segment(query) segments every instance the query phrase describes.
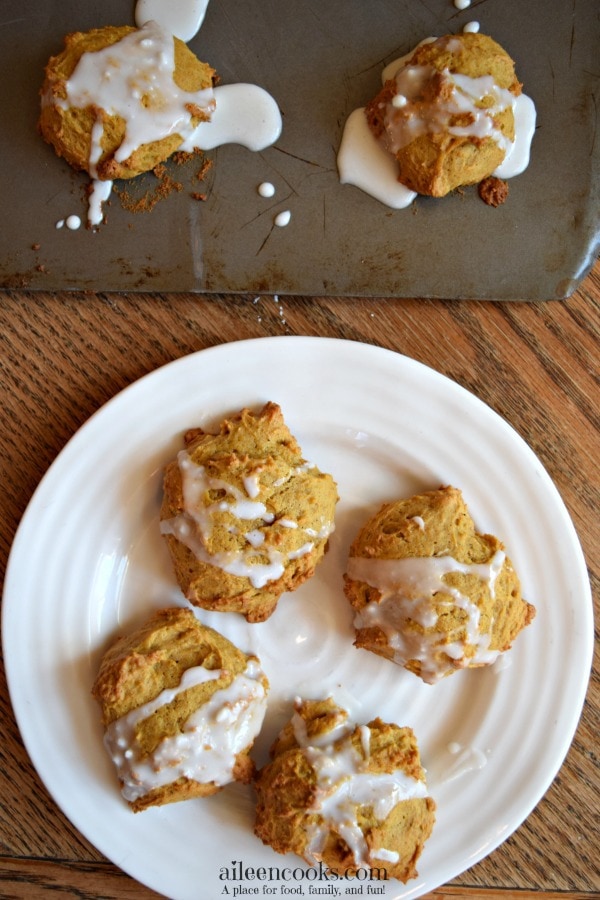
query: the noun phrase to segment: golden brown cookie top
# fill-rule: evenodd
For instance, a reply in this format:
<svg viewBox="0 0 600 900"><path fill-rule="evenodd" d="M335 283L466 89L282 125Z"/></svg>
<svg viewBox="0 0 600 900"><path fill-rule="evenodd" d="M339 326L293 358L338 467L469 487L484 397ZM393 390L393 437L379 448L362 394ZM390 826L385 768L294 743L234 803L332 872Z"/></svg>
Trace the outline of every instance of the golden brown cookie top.
<svg viewBox="0 0 600 900"><path fill-rule="evenodd" d="M178 687L186 670L200 666L208 670L221 673L218 679L197 686L186 696L179 697L176 716L179 724L185 721L191 709L203 702L218 688L226 687L247 665L247 656L220 633L201 623L190 609L176 607L159 610L137 629L119 638L104 654L92 690L93 695L100 704L105 725L125 715L132 710L157 697L164 690Z"/></svg>
<svg viewBox="0 0 600 900"><path fill-rule="evenodd" d="M351 544L349 557L375 557L379 559L394 559L450 555L462 563L488 562L494 552L502 546L494 536L477 534L473 520L469 513L461 491L451 486L445 486L438 489L384 504L363 526Z"/></svg>
<svg viewBox="0 0 600 900"><path fill-rule="evenodd" d="M521 91L521 86L515 74L515 63L503 47L489 36L479 33L462 33L457 35L445 36L434 41L423 43L417 47L408 62L410 66L420 66L429 65L440 72L447 71L475 78L491 76L498 87L509 90L517 96Z"/></svg>

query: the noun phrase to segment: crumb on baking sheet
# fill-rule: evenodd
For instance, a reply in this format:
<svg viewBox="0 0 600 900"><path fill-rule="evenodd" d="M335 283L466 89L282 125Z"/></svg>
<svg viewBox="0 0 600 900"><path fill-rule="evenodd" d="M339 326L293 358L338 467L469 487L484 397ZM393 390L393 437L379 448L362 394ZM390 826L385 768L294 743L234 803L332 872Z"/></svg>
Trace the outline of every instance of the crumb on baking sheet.
<svg viewBox="0 0 600 900"><path fill-rule="evenodd" d="M115 188L123 208L134 213L147 212L152 210L160 201L165 199L174 192L179 192L183 190L183 185L172 177L168 172L164 164L159 164L152 171L157 180L155 187L146 191L138 197L130 190L122 188Z"/></svg>
<svg viewBox="0 0 600 900"><path fill-rule="evenodd" d="M137 213L151 211L160 201L165 199L175 192L181 192L184 188L183 184L171 175L166 164L162 163L153 168L152 173L159 182L152 188L147 190L140 196L136 196L129 182L127 187L115 188L123 208L130 212ZM205 158L201 150L196 150L191 153L180 151L174 154L172 158L174 163L179 166L188 164L192 161L200 162L200 167L192 177L197 181L202 181L212 165L212 160ZM196 200L206 200L208 195L204 192L192 192L191 197Z"/></svg>
<svg viewBox="0 0 600 900"><path fill-rule="evenodd" d="M478 188L478 192L481 199L488 205L493 207L497 207L505 202L508 196L508 185L506 181L494 176L488 176L479 183Z"/></svg>

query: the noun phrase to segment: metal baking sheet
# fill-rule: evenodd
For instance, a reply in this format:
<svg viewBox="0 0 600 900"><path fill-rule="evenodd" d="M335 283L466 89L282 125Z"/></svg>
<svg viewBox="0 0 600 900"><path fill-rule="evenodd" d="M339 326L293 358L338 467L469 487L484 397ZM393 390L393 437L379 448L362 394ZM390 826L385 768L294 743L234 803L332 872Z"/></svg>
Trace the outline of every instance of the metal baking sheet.
<svg viewBox="0 0 600 900"><path fill-rule="evenodd" d="M600 89L598 58L600 22L596 0L477 0L460 13L449 0L260 0L245 5L232 0L211 0L203 27L189 46L217 69L223 83L248 81L262 86L277 99L283 114L283 134L275 146L257 154L235 145L209 152L213 165L199 189L194 167L178 167L174 175L184 186L149 212L133 214L112 197L107 222L98 231L57 229L56 222L75 212L85 219L87 178L71 171L37 135L38 95L47 58L61 49L64 34L107 24L133 24L134 3L124 0L82 3L71 0L2 0L0 36L2 169L1 283L4 287L51 290L249 292L278 294L513 299L565 298L588 271L598 250L600 223L597 120ZM346 116L377 92L382 67L427 36L456 32L472 19L506 48L517 62L517 74L537 106L538 122L529 169L511 182L508 202L495 210L485 205L472 187L439 201L421 197L407 210L394 211L337 179L336 155ZM265 179L278 188L272 200L261 199L256 188ZM282 229L273 225L275 213L289 208L292 222ZM154 176L139 178L136 193L153 187ZM202 203L190 195L200 189L208 194Z"/></svg>

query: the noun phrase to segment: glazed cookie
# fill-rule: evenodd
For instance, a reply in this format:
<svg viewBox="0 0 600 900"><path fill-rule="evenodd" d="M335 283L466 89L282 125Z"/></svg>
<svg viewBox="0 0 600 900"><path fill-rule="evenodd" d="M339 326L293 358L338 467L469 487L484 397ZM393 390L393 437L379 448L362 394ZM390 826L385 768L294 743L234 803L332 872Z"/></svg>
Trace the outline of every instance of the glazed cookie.
<svg viewBox="0 0 600 900"><path fill-rule="evenodd" d="M200 623L190 609L170 608L160 611L134 633L120 638L104 655L92 692L100 706L105 730L105 746L116 767L124 797L135 812L154 806L213 794L232 781L250 782L255 769L248 753L262 725L265 712L268 682L256 657L246 655L220 634Z"/></svg>
<svg viewBox="0 0 600 900"><path fill-rule="evenodd" d="M519 579L501 543L495 536L478 534L460 491L451 486L386 504L365 524L351 545L345 580L345 593L355 611L356 645L393 661L431 683L462 668L481 666L493 663L500 653L507 650L521 630L534 619L535 608L522 597Z"/></svg>
<svg viewBox="0 0 600 900"><path fill-rule="evenodd" d="M224 421L215 435L197 429L186 435L186 446L166 468L160 528L166 539L180 588L191 603L206 609L241 613L250 622L259 622L271 616L282 593L296 589L313 574L324 553L332 530L337 494L334 479L303 458L302 451L286 425L279 406L268 402L258 414L246 409Z"/></svg>
<svg viewBox="0 0 600 900"><path fill-rule="evenodd" d="M155 22L149 22L140 29L110 26L67 35L63 52L49 59L41 92L42 102L39 129L45 140L75 169L87 171L93 178L101 180L125 179L153 169L171 155L200 122L208 120L214 107L213 84L215 73L211 67L198 59L184 43L166 32Z"/></svg>
<svg viewBox="0 0 600 900"><path fill-rule="evenodd" d="M435 822L435 803L428 794L416 740L411 729L385 723L377 718L365 725L348 723L346 712L328 699L323 701L296 701L294 715L272 748L272 760L257 774L256 785L258 797L255 827L257 836L279 853L294 852L312 865L322 862L331 873L351 875L368 866L372 877L399 879L404 882L417 876L416 863Z"/></svg>
<svg viewBox="0 0 600 900"><path fill-rule="evenodd" d="M366 107L367 120L374 135L398 162L398 181L419 194L441 197L459 186L478 183L491 174L499 167L515 139L514 105L522 86L516 78L513 59L491 37L477 33L463 33L423 42Z"/></svg>

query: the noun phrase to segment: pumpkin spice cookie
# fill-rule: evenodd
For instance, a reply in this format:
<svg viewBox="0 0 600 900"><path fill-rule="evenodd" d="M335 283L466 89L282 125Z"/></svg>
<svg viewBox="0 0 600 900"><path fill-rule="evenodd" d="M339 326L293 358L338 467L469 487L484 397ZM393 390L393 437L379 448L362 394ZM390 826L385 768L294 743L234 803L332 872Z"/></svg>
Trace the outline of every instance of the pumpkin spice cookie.
<svg viewBox="0 0 600 900"><path fill-rule="evenodd" d="M536 608L522 598L519 579L501 543L495 536L478 534L460 491L451 486L384 505L363 527L351 545L345 580L345 593L355 612L355 646L369 650L398 664L431 683L460 669L488 665L509 648L520 631L533 620Z"/></svg>
<svg viewBox="0 0 600 900"><path fill-rule="evenodd" d="M105 734L105 746L116 767L124 797L135 812L154 806L213 794L232 781L249 782L255 769L248 754L261 727L265 713L268 682L256 657L245 654L219 633L201 624L190 609L168 608L155 613L141 628L120 638L104 655L92 691L101 708Z"/></svg>
<svg viewBox="0 0 600 900"><path fill-rule="evenodd" d="M332 874L355 875L359 869L369 868L372 878L408 880L417 876L416 863L435 822L435 803L428 794L416 740L411 729L385 723L379 717L362 726L348 722L347 713L330 699L320 701L297 700L291 722L285 727L271 750L271 761L257 774L256 785L258 797L255 826L257 836L279 853L294 852L312 865L322 862Z"/></svg>
<svg viewBox="0 0 600 900"><path fill-rule="evenodd" d="M284 421L280 407L268 402L257 414L247 409L223 421L215 434L195 429L186 436L185 447L166 468L160 528L167 542L178 583L187 599L194 605L209 610L241 613L250 622L262 622L272 614L282 593L294 590L311 577L325 552L334 524L337 489L333 478L306 460Z"/></svg>
<svg viewBox="0 0 600 900"><path fill-rule="evenodd" d="M366 108L367 121L373 134L397 160L399 181L409 189L419 194L440 198L459 186L479 183L501 165L515 140L515 102L522 88L515 74L514 62L506 51L489 36L477 33L462 33L422 42Z"/></svg>
<svg viewBox="0 0 600 900"><path fill-rule="evenodd" d="M109 26L66 35L63 51L49 59L41 92L41 109L39 129L44 139L75 169L87 171L93 179L106 181L131 178L151 170L171 156L200 122L209 120L215 104L212 90L216 72L209 65L199 60L183 42L164 31L156 22L150 22L139 29L128 26Z"/></svg>

